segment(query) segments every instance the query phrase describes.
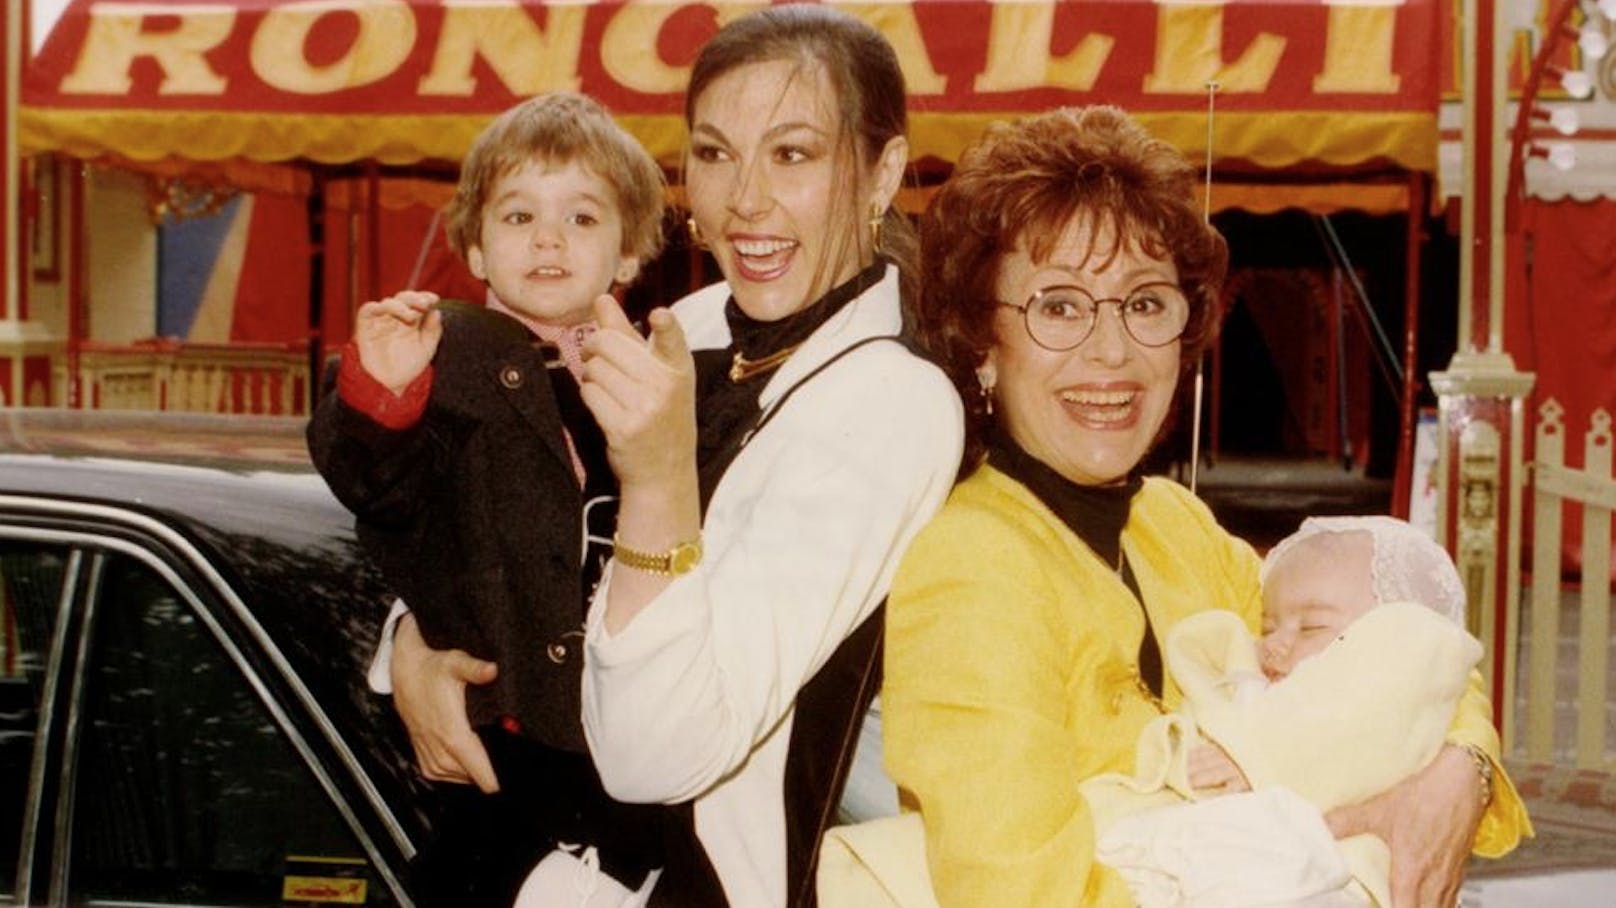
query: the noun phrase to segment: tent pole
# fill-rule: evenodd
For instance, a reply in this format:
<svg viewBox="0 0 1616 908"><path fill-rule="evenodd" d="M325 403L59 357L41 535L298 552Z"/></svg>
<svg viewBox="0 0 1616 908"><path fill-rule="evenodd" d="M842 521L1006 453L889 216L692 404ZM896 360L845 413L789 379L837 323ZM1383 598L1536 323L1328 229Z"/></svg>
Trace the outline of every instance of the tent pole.
<svg viewBox="0 0 1616 908"><path fill-rule="evenodd" d="M366 250L369 259L366 275L367 290L364 298L368 300L381 300L384 295L381 289L381 236L380 169L375 159L366 160L364 171L365 178L366 216L368 230Z"/></svg>
<svg viewBox="0 0 1616 908"><path fill-rule="evenodd" d="M319 397L323 368L323 324L326 247L326 175L320 167L311 168L311 184L307 204L307 217L310 261L308 303L308 356L307 413L312 414Z"/></svg>
<svg viewBox="0 0 1616 908"><path fill-rule="evenodd" d="M86 286L86 256L84 248L87 238L84 226L85 164L77 159L64 159L72 162L67 174L68 200L68 221L65 244L67 252L67 332L66 354L68 379L67 406L76 409L87 408L81 372L81 349L90 332ZM90 407L98 406L98 401L90 401Z"/></svg>
<svg viewBox="0 0 1616 908"><path fill-rule="evenodd" d="M1418 326L1421 289L1421 267L1426 201L1426 177L1418 171L1408 175L1409 192L1406 216L1403 391L1401 396L1399 441L1397 452L1392 499L1392 515L1406 520L1410 514L1412 491L1411 487L1417 413L1418 377Z"/></svg>

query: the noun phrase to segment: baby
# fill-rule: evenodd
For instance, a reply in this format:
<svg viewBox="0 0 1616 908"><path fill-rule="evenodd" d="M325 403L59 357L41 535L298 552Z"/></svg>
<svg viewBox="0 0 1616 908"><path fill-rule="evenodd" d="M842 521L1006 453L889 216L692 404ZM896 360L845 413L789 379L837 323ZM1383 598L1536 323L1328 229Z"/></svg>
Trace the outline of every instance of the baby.
<svg viewBox="0 0 1616 908"><path fill-rule="evenodd" d="M1106 776L1083 785L1101 832L1097 857L1123 874L1141 906L1285 904L1386 906L1389 853L1372 835L1335 842L1323 820L1325 811L1371 797L1425 766L1437 754L1482 648L1462 627L1465 599L1461 581L1446 552L1421 531L1390 516L1311 518L1270 552L1263 566L1263 636L1255 641L1236 614L1215 609L1182 620L1167 636L1166 663L1186 697L1183 710L1146 727L1134 776ZM1187 766L1199 734L1217 743L1243 774L1253 791L1210 799L1190 786Z"/></svg>
<svg viewBox="0 0 1616 908"><path fill-rule="evenodd" d="M1402 601L1420 603L1463 627L1466 597L1458 574L1445 551L1427 535L1404 521L1383 516L1310 518L1269 552L1262 569L1264 617L1259 653L1263 673L1273 682L1286 677L1303 659L1321 652L1349 626L1378 604Z"/></svg>

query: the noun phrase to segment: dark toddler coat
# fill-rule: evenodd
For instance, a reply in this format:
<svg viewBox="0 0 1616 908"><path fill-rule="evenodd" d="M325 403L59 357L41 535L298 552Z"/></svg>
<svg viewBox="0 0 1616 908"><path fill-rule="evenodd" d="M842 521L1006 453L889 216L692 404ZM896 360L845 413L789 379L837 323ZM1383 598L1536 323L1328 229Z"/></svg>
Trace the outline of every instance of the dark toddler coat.
<svg viewBox="0 0 1616 908"><path fill-rule="evenodd" d="M590 508L604 513L603 539L609 544L615 509L615 486L602 458L586 490L580 490L566 446L557 392L571 392L573 406L582 409L571 374L514 318L476 306L447 303L428 404L420 421L404 430L389 430L345 403L328 387L309 424L308 438L314 462L338 498L358 516L360 541L414 613L424 639L435 649L459 648L500 666L494 684L468 687L468 709L473 726L504 724L513 716L526 736L566 751L586 752L579 713L586 575L598 577L598 564L583 566L585 495L600 498ZM604 449L587 411L571 423L580 451Z"/></svg>

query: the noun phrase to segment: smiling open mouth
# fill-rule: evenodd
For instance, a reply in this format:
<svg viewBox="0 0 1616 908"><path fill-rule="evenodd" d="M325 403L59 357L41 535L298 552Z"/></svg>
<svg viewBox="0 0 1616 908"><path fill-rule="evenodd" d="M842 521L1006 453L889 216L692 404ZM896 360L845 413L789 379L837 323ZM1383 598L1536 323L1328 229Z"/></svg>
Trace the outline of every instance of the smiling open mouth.
<svg viewBox="0 0 1616 908"><path fill-rule="evenodd" d="M787 269L799 244L794 241L779 239L737 239L731 241L737 266L746 278L752 280L765 280L774 278Z"/></svg>
<svg viewBox="0 0 1616 908"><path fill-rule="evenodd" d="M1122 423L1132 418L1136 412L1135 405L1140 395L1138 391L1120 390L1068 390L1060 392L1059 399L1084 420L1101 424Z"/></svg>

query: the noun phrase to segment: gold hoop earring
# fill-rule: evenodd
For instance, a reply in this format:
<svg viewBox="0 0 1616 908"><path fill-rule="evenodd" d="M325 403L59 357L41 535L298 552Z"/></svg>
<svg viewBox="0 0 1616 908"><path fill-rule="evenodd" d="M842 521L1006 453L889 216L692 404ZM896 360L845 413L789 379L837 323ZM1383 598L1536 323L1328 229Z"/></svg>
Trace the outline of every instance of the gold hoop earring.
<svg viewBox="0 0 1616 908"><path fill-rule="evenodd" d="M868 223L873 250L879 253L882 249L882 237L884 221L884 214L877 209L872 215Z"/></svg>
<svg viewBox="0 0 1616 908"><path fill-rule="evenodd" d="M686 225L690 243L694 247L703 249L707 248L707 244L693 216L686 219Z"/></svg>

